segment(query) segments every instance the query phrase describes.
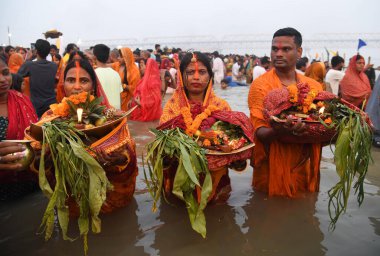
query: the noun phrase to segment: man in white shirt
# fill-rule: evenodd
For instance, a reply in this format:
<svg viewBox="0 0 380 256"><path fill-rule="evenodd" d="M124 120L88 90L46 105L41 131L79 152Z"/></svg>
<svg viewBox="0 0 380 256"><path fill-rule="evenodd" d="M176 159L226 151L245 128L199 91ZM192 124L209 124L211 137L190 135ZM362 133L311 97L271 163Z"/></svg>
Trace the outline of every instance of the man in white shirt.
<svg viewBox="0 0 380 256"><path fill-rule="evenodd" d="M240 60L237 58L235 62L232 67L232 80L234 81L238 81L239 79L239 74L240 64Z"/></svg>
<svg viewBox="0 0 380 256"><path fill-rule="evenodd" d="M117 109L121 109L121 103L120 94L123 90L122 86L121 79L118 73L111 68L107 66L107 61L109 57L110 52L110 48L103 44L99 44L94 46L93 53L96 59L96 64L97 68L95 70L96 74L111 105Z"/></svg>
<svg viewBox="0 0 380 256"><path fill-rule="evenodd" d="M344 66L344 60L342 57L338 56L334 56L331 60L331 64L332 68L327 72L325 79L326 82L330 84L332 91L333 94L338 95L339 91L339 84L340 82L343 78L345 74L341 71Z"/></svg>
<svg viewBox="0 0 380 256"><path fill-rule="evenodd" d="M221 82L224 77L224 64L220 57L219 58L219 54L216 50L213 54L214 57L212 70L214 73L214 82L215 86L219 87L221 86Z"/></svg>
<svg viewBox="0 0 380 256"><path fill-rule="evenodd" d="M260 58L260 64L254 67L253 70L253 80L254 80L263 74L265 74L267 71L269 67L270 63L270 58L266 56Z"/></svg>

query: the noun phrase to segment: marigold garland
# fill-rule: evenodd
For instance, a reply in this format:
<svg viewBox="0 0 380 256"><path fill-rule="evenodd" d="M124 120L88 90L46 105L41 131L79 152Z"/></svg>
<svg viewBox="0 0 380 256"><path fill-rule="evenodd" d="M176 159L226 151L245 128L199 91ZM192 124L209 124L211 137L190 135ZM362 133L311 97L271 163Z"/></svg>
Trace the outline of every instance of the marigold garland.
<svg viewBox="0 0 380 256"><path fill-rule="evenodd" d="M302 112L306 114L310 109L314 108L314 106L313 102L317 94L317 92L312 90L305 93L304 91L300 92L300 91L296 85L288 85L287 89L289 93L289 101L296 105L298 105L298 109L303 111Z"/></svg>
<svg viewBox="0 0 380 256"><path fill-rule="evenodd" d="M88 92L84 91L78 94L74 94L68 97L63 98L61 103L55 104L50 105L50 109L52 110L54 115L58 115L64 117L68 116L70 113L70 109L68 104L66 101L71 101L74 105L78 105L86 102ZM90 102L94 100L96 98L92 95L90 95Z"/></svg>
<svg viewBox="0 0 380 256"><path fill-rule="evenodd" d="M215 106L211 105L209 105L201 114L197 115L195 119L193 120L190 110L188 107L182 107L181 109L181 113L184 119L184 121L186 125L186 132L189 136L193 136L193 134L197 131L203 120L210 116L212 112L218 110L219 108Z"/></svg>

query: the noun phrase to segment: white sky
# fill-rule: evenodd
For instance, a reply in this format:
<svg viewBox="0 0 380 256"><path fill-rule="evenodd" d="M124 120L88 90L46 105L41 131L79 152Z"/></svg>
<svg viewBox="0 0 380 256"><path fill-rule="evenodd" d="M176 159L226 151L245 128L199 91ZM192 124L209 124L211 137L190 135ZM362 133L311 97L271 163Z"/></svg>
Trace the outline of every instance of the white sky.
<svg viewBox="0 0 380 256"><path fill-rule="evenodd" d="M57 29L64 33L64 43L77 42L80 37L82 40L134 38L175 36L204 35L222 36L232 34L255 34L259 33L272 34L279 28L290 26L296 28L305 36L312 35L316 33L376 33L380 32L380 0L243 0L160 0L62 0L58 1L50 0L0 0L1 4L0 27L0 44L8 44L8 37L7 26L10 26L12 45L27 45L39 38L43 38L42 33L50 29Z"/></svg>

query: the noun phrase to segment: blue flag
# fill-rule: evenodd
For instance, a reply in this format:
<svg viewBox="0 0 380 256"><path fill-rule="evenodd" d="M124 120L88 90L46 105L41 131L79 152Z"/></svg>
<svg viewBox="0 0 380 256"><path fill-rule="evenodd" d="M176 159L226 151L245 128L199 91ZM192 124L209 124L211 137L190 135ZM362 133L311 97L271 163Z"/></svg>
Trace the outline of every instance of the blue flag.
<svg viewBox="0 0 380 256"><path fill-rule="evenodd" d="M360 48L367 45L366 42L365 42L361 39L359 39L358 46L358 52Z"/></svg>

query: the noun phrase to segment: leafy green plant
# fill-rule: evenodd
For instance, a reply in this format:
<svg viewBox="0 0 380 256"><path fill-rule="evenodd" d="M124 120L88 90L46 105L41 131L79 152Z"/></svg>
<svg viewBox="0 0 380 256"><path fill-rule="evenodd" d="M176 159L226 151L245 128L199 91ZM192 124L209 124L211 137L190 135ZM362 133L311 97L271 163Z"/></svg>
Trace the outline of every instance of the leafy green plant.
<svg viewBox="0 0 380 256"><path fill-rule="evenodd" d="M111 189L111 185L107 178L104 170L95 159L87 150L79 135L84 134L64 122L54 121L43 124L43 138L41 156L39 168L39 182L41 189L50 200L44 214L40 228L45 232L45 241L51 238L54 226L55 208L58 216L58 221L62 231L63 240L74 240L67 235L69 220L69 209L67 202L69 197L73 198L79 207L80 213L78 220L78 224L80 233L84 240L84 252L86 256L88 250L87 239L90 224L94 233L99 233L101 230L101 221L98 216L102 205L106 198L106 193L107 189ZM49 148L50 156L54 167L55 185L53 189L47 179L46 173L45 162L47 158L46 149Z"/></svg>
<svg viewBox="0 0 380 256"><path fill-rule="evenodd" d="M210 173L207 166L207 160L205 156L205 151L190 137L178 128L170 130L151 130L156 137L155 140L147 145L147 152L146 161L148 168L148 175L144 169L144 173L146 182L150 193L154 200L152 210L155 211L161 195L165 193L163 188L164 168L164 159L175 159L178 164L175 175L172 192L175 196L185 202L192 228L204 237L206 236L206 220L203 211L206 207L208 198L212 190L212 182ZM201 188L201 195L199 204L194 195L194 191L197 187ZM199 181L200 174L204 176L203 184L201 185Z"/></svg>
<svg viewBox="0 0 380 256"><path fill-rule="evenodd" d="M337 130L337 139L335 145L334 157L336 166L336 170L340 180L337 184L328 191L329 196L328 209L331 222L329 226L330 230L334 230L337 222L341 214L345 212L347 208L347 203L352 185L356 176L356 181L353 187L357 196L357 200L360 206L364 199L364 180L367 173L369 164L372 160L371 155L371 148L372 130L361 113L351 109L347 106L341 103L330 104L335 127Z"/></svg>

